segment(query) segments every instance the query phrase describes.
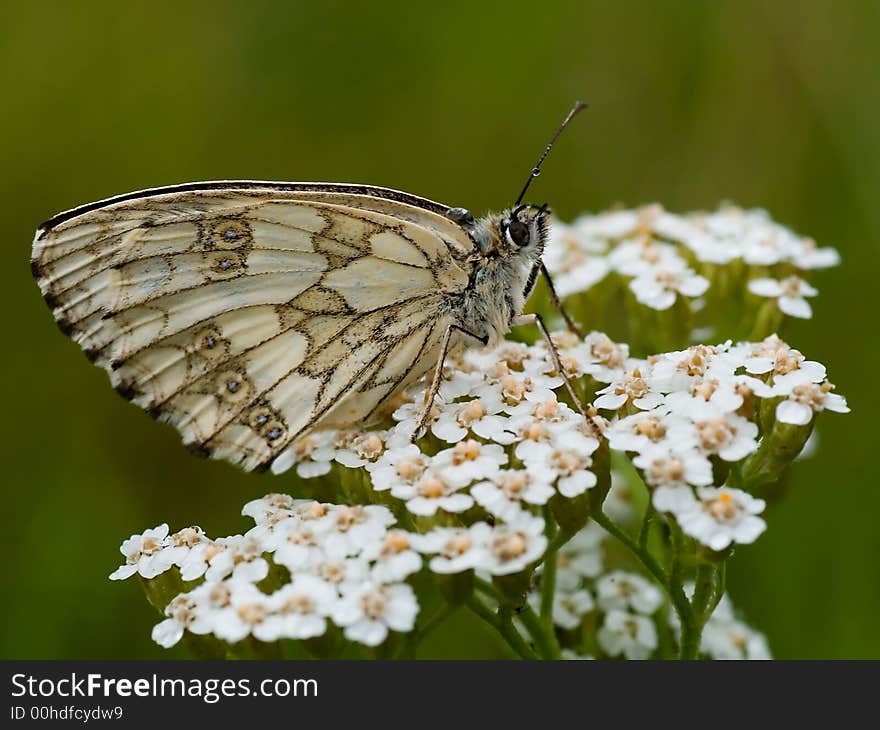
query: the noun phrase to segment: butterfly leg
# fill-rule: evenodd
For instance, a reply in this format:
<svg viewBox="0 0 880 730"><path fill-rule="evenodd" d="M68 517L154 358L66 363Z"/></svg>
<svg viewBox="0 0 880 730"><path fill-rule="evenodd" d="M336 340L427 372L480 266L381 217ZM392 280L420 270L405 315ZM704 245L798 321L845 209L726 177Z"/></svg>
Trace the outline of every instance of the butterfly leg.
<svg viewBox="0 0 880 730"><path fill-rule="evenodd" d="M544 263L541 261L540 266L541 273L548 287L551 301L554 306L559 312L563 318L569 330L583 339L584 335L578 324L572 319L564 307L555 289L551 276Z"/></svg>
<svg viewBox="0 0 880 730"><path fill-rule="evenodd" d="M446 329L441 343L440 352L433 373L429 389L426 391L422 409L416 426L411 436L411 441L414 442L423 435L430 417L431 411L442 381L443 369L450 347L452 335L455 330L473 338L485 346L488 342L487 338L476 335L455 324L450 324Z"/></svg>
<svg viewBox="0 0 880 730"><path fill-rule="evenodd" d="M560 359L558 350L542 318L538 313L517 316L511 323L512 326L520 326L532 324L536 325L548 347L554 367L562 378L566 388L576 408L585 419L594 437L601 440L603 436L599 423L594 419L593 414L588 412L584 407L575 391L570 379Z"/></svg>

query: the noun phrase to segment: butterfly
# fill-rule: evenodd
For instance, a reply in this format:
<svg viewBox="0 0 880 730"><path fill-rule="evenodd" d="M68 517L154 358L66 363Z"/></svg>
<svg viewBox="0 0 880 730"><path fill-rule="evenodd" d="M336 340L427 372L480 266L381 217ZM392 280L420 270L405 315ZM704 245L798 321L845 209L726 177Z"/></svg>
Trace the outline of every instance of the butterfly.
<svg viewBox="0 0 880 730"><path fill-rule="evenodd" d="M520 314L539 274L547 279L551 297L573 329L540 258L548 235L549 209L521 202L560 132L585 105L579 102L568 114L532 170L513 208L476 219L469 211L390 189L352 184L237 181L199 182L144 190L85 205L57 215L38 228L32 248L32 272L61 330L79 344L91 361L105 369L118 392L159 419L176 427L190 450L253 470L266 469L281 452L312 429L363 424L379 416L405 387L434 369L414 438L426 425L447 354L460 346L497 344L513 325L535 322L550 346L557 372L565 373L542 319ZM571 396L583 411L566 377Z"/></svg>

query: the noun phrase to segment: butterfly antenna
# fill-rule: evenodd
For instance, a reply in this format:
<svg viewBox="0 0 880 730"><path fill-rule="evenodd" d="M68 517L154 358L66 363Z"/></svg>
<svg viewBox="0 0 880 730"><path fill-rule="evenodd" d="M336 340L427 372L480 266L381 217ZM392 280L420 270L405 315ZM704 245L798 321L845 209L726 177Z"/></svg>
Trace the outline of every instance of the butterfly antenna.
<svg viewBox="0 0 880 730"><path fill-rule="evenodd" d="M532 169L513 207L519 206L525 195L533 179L540 175L541 166L549 154L555 143L563 131L577 114L589 105L582 101L577 101L562 122L551 138L534 167Z"/></svg>

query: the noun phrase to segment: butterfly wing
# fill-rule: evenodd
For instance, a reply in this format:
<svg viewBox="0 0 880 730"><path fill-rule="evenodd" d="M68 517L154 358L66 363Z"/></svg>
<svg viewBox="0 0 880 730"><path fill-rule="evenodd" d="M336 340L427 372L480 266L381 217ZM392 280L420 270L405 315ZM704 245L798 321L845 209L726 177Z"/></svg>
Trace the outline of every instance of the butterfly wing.
<svg viewBox="0 0 880 730"><path fill-rule="evenodd" d="M463 291L469 281L463 261L473 245L465 232L443 216L446 206L387 189L340 185L226 182L193 184L123 196L56 216L36 233L32 262L35 277L62 330L79 343L91 360L108 371L113 384L125 397L177 428L191 449L253 469L268 465L290 442L318 425L356 423L369 417L405 385L432 366L450 318L446 305L449 295Z"/></svg>

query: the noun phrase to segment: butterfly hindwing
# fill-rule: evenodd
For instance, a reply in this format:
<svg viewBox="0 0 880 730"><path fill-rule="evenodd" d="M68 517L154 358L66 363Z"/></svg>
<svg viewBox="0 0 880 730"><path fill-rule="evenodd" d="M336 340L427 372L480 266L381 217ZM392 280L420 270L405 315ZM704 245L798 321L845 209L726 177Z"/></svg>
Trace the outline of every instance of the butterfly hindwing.
<svg viewBox="0 0 880 730"><path fill-rule="evenodd" d="M459 262L472 245L465 232L440 214L445 207L388 190L355 186L227 183L160 189L61 214L37 232L32 268L61 328L80 344L92 360L107 370L116 389L161 420L174 425L192 449L251 468L266 465L297 436L318 425L355 423L370 415L403 385L430 368L449 320L445 298L466 288L468 277Z"/></svg>

